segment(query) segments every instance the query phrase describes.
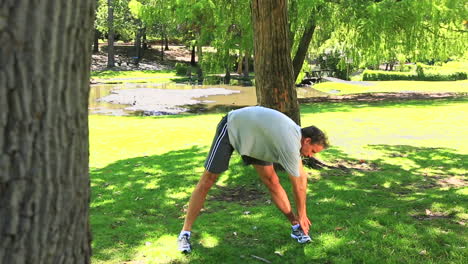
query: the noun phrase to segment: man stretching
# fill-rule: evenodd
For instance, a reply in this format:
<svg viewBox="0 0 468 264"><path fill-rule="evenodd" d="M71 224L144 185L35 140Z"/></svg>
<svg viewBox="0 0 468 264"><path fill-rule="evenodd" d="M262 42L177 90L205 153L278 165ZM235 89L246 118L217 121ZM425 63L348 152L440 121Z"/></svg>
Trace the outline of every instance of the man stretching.
<svg viewBox="0 0 468 264"><path fill-rule="evenodd" d="M208 192L220 174L228 169L229 161L234 149L238 151L246 165L252 164L263 182L267 187L276 206L288 219L291 223L292 229L291 237L295 239L300 243L306 243L311 240L308 234L311 223L307 216L306 205L307 176L303 169L301 156L310 157L328 147L328 141L326 135L319 129L313 126L307 127L301 129L297 124L284 114L275 110L258 106L253 106L232 111L220 121L209 153L204 165L205 170L191 196L183 228L178 238L178 249L185 253L191 252L190 236L192 227L203 205ZM286 171L292 184L297 213L293 213L287 194L281 185L272 163L279 163Z"/></svg>

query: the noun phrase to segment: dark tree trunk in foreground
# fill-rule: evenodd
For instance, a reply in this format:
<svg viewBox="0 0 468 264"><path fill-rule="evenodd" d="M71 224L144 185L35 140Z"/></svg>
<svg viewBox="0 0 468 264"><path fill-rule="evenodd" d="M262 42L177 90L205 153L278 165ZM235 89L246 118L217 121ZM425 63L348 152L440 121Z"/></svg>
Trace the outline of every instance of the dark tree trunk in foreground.
<svg viewBox="0 0 468 264"><path fill-rule="evenodd" d="M89 207L90 191L88 169L88 113L89 77L95 0L47 0L39 1L17 0L1 3L0 12L4 18L0 34L2 41L0 54L0 264L45 263L89 263L91 253L89 223Z"/></svg>
<svg viewBox="0 0 468 264"><path fill-rule="evenodd" d="M96 29L94 29L93 44L93 53L98 53L99 51L99 42L100 32Z"/></svg>
<svg viewBox="0 0 468 264"><path fill-rule="evenodd" d="M111 68L115 66L114 49L114 36L113 15L113 0L108 0L108 60L107 67Z"/></svg>
<svg viewBox="0 0 468 264"><path fill-rule="evenodd" d="M311 17L306 25L305 31L304 31L299 43L298 50L297 50L293 60L294 77L294 81L296 81L299 74L302 68L308 49L315 30L316 26L314 18Z"/></svg>
<svg viewBox="0 0 468 264"><path fill-rule="evenodd" d="M296 90L294 84L294 76L291 58L290 57L290 45L287 14L287 0L252 0L252 12L254 31L254 63L257 98L257 103L263 106L276 109L286 114L297 123L300 124L300 116Z"/></svg>

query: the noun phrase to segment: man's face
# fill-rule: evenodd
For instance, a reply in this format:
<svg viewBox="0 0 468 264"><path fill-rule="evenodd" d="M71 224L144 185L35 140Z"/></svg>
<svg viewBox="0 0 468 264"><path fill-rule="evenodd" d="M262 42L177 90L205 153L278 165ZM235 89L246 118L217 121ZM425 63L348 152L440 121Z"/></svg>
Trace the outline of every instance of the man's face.
<svg viewBox="0 0 468 264"><path fill-rule="evenodd" d="M313 156L317 153L323 150L324 147L322 145L313 143L312 142L310 138L302 138L301 141L301 148L300 152L302 156L308 157L312 157Z"/></svg>

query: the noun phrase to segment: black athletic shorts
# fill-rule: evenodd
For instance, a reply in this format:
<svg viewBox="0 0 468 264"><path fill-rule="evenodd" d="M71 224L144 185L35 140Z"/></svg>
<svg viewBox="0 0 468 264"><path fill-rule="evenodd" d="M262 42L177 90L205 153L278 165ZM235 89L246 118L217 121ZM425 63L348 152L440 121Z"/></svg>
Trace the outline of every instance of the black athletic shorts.
<svg viewBox="0 0 468 264"><path fill-rule="evenodd" d="M233 146L229 143L229 137L227 129L227 115L222 118L217 127L216 133L214 138L204 166L207 171L214 173L219 174L227 170L229 166L229 162L232 154L234 150ZM242 158L245 165L249 165L252 164L265 166L272 165L273 163L264 161L247 156L243 155Z"/></svg>

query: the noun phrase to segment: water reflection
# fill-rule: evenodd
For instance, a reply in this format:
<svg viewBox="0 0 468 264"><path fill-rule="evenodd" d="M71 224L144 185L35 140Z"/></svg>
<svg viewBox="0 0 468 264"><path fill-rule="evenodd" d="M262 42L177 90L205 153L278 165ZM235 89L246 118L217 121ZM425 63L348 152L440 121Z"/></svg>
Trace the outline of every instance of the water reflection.
<svg viewBox="0 0 468 264"><path fill-rule="evenodd" d="M190 112L224 112L229 110L246 106L256 105L256 92L254 86L216 85L194 85L170 83L159 84L143 83L145 84L131 83L125 83L121 84L105 84L91 85L89 104L90 114L117 115L159 115L158 111L132 111L126 110L130 105L108 103L98 100L109 95L114 91L126 89L132 89L147 88L167 90L176 90L181 91L188 90L201 89L222 88L235 91L234 93L227 95L211 95L204 97L194 99L201 103L190 105L183 106ZM297 88L298 93L298 97L312 97L328 95L311 88ZM177 98L174 96L166 98L177 103Z"/></svg>

